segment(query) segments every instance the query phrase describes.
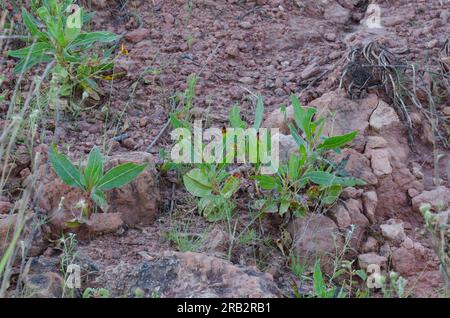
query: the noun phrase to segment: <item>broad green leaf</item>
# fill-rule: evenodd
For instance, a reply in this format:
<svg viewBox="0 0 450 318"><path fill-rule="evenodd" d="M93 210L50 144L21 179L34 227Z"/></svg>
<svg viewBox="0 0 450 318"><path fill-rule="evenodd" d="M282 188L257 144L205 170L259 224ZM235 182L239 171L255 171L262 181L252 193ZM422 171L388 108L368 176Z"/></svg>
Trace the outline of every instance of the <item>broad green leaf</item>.
<svg viewBox="0 0 450 318"><path fill-rule="evenodd" d="M236 105L230 108L229 115L229 120L233 128L241 128L245 129L246 127L246 123L241 120L239 107L236 103Z"/></svg>
<svg viewBox="0 0 450 318"><path fill-rule="evenodd" d="M264 109L263 104L263 100L261 95L259 95L257 99L257 103L255 112L254 129L258 130L260 127L263 119Z"/></svg>
<svg viewBox="0 0 450 318"><path fill-rule="evenodd" d="M78 46L87 46L95 43L98 42L108 43L116 41L119 37L115 34L110 32L103 31L98 32L84 33L78 35L76 39L68 46L69 49L73 49Z"/></svg>
<svg viewBox="0 0 450 318"><path fill-rule="evenodd" d="M323 186L329 186L333 184L337 183L337 181L338 177L330 173L322 171L311 171L313 172L308 172L304 174L302 178L308 179L309 180L314 183Z"/></svg>
<svg viewBox="0 0 450 318"><path fill-rule="evenodd" d="M25 8L22 8L22 18L24 23L29 31L31 35L36 37L41 41L47 40L46 39L46 35L38 29L36 23L31 15L29 15Z"/></svg>
<svg viewBox="0 0 450 318"><path fill-rule="evenodd" d="M357 269L359 270L355 270L357 271L355 272L358 277L359 277L364 281L366 281L368 276L367 277L367 273L362 269Z"/></svg>
<svg viewBox="0 0 450 318"><path fill-rule="evenodd" d="M299 148L300 152L300 166L302 166L306 163L307 155L306 149L305 145L300 145L300 150Z"/></svg>
<svg viewBox="0 0 450 318"><path fill-rule="evenodd" d="M199 200L198 206L200 214L204 216L209 222L215 222L224 220L230 218L232 210L234 209L234 204L230 203L230 201L221 196L215 195L209 195L204 197Z"/></svg>
<svg viewBox="0 0 450 318"><path fill-rule="evenodd" d="M321 200L325 205L330 205L334 203L338 198L340 195L342 191L342 186L340 185L333 185L331 186L326 188L325 187L323 196Z"/></svg>
<svg viewBox="0 0 450 318"><path fill-rule="evenodd" d="M259 175L261 176L255 176L254 179L258 180L258 184L262 189L267 190L271 190L275 188L277 184L275 178L271 176L263 175Z"/></svg>
<svg viewBox="0 0 450 318"><path fill-rule="evenodd" d="M172 114L169 114L170 123L174 129L180 128L184 128L184 126L183 122L179 120L177 115L174 113L170 113Z"/></svg>
<svg viewBox="0 0 450 318"><path fill-rule="evenodd" d="M295 95L291 95L291 101L294 111L294 120L299 128L304 132L305 132L305 130L303 126L304 118L305 115L304 114L305 112L301 105L299 100L297 96Z"/></svg>
<svg viewBox="0 0 450 318"><path fill-rule="evenodd" d="M354 131L347 134L337 136L333 136L325 139L318 147L318 149L334 149L339 148L345 145L351 141L356 137L358 131Z"/></svg>
<svg viewBox="0 0 450 318"><path fill-rule="evenodd" d="M80 173L79 171L64 154L59 153L57 149L56 145L53 145L49 157L49 159L54 170L56 174L60 177L63 182L69 186L84 188L82 184Z"/></svg>
<svg viewBox="0 0 450 318"><path fill-rule="evenodd" d="M305 173L302 177L302 179L308 180L312 182L321 186L325 186L338 185L347 186L364 185L365 183L364 181L354 178L349 178L339 177L332 174L328 172L322 171L313 171Z"/></svg>
<svg viewBox="0 0 450 318"><path fill-rule="evenodd" d="M57 0L43 0L42 3L44 4L45 8L47 8L51 13L56 14L58 11L58 4Z"/></svg>
<svg viewBox="0 0 450 318"><path fill-rule="evenodd" d="M66 28L64 32L64 36L66 43L64 44L69 45L79 36L80 32L81 34L81 29L73 28Z"/></svg>
<svg viewBox="0 0 450 318"><path fill-rule="evenodd" d="M291 203L291 200L288 198L286 198L282 197L280 201L279 214L282 216L288 211Z"/></svg>
<svg viewBox="0 0 450 318"><path fill-rule="evenodd" d="M313 108L308 108L305 113L305 118L304 116L303 123L304 131L306 135L307 140L311 140L315 132L317 126L316 125L313 121L313 117L316 112L317 111Z"/></svg>
<svg viewBox="0 0 450 318"><path fill-rule="evenodd" d="M85 184L89 192L93 187L94 187L103 175L103 162L101 154L97 146L94 146L91 150L89 154L86 166L84 172L84 176Z"/></svg>
<svg viewBox="0 0 450 318"><path fill-rule="evenodd" d="M91 67L92 71L92 73L99 73L113 69L114 65L114 63L113 62L109 62L107 63L102 63L98 65Z"/></svg>
<svg viewBox="0 0 450 318"><path fill-rule="evenodd" d="M64 59L68 61L68 62L75 63L81 63L82 61L81 57L78 57L80 56L76 54L72 54L68 53L66 49L63 50Z"/></svg>
<svg viewBox="0 0 450 318"><path fill-rule="evenodd" d="M108 171L97 183L97 189L103 191L118 188L134 180L147 166L147 164L140 165L133 163L125 163L117 166Z"/></svg>
<svg viewBox="0 0 450 318"><path fill-rule="evenodd" d="M314 138L314 142L317 142L322 135L323 131L325 127L326 122L326 118L325 117L321 117L315 121L316 129L315 135Z"/></svg>
<svg viewBox="0 0 450 318"><path fill-rule="evenodd" d="M327 289L322 273L320 266L319 260L316 260L314 267L313 278L313 283L314 293L317 297L322 298L328 298L328 294Z"/></svg>
<svg viewBox="0 0 450 318"><path fill-rule="evenodd" d="M297 130L293 124L291 123L289 123L288 126L290 130L291 134L296 142L298 146L306 146L307 144L305 140L298 134Z"/></svg>
<svg viewBox="0 0 450 318"><path fill-rule="evenodd" d="M300 165L300 160L298 156L294 154L291 154L289 162L288 173L290 180L294 181L298 178Z"/></svg>
<svg viewBox="0 0 450 318"><path fill-rule="evenodd" d="M206 173L199 169L195 168L186 173L183 177L184 184L188 192L195 196L200 197L205 197L211 194L212 186L210 181Z"/></svg>
<svg viewBox="0 0 450 318"><path fill-rule="evenodd" d="M224 185L220 192L221 192L222 196L228 199L229 198L239 189L240 183L240 179L233 176L229 176L231 177L228 177L224 184Z"/></svg>
<svg viewBox="0 0 450 318"><path fill-rule="evenodd" d="M105 212L107 211L109 206L108 205L105 195L101 190L96 189L95 191L91 193L91 197L96 204Z"/></svg>
<svg viewBox="0 0 450 318"><path fill-rule="evenodd" d="M305 135L307 140L310 141L315 131L316 126L313 123L312 119L315 113L316 113L316 109L312 108L305 109L302 107L298 98L296 95L291 95L291 100L294 110L294 120L297 125L302 131Z"/></svg>
<svg viewBox="0 0 450 318"><path fill-rule="evenodd" d="M52 61L52 57L47 55L43 55L37 58L27 58L20 60L20 62L15 66L14 70L15 74L25 72L32 68L34 66L40 63Z"/></svg>
<svg viewBox="0 0 450 318"><path fill-rule="evenodd" d="M77 228L83 223L79 221L81 220L79 220L75 218L75 219L70 220L65 222L65 226L72 229Z"/></svg>
<svg viewBox="0 0 450 318"><path fill-rule="evenodd" d="M47 24L48 21L50 21L51 17L49 10L47 7L40 7L36 12L38 17L42 20Z"/></svg>
<svg viewBox="0 0 450 318"><path fill-rule="evenodd" d="M51 18L46 23L48 30L48 31L51 36L57 43L63 49L66 45L65 41L63 24L61 19L57 19Z"/></svg>
<svg viewBox="0 0 450 318"><path fill-rule="evenodd" d="M31 58L38 58L42 56L43 54L50 53L54 52L53 47L49 43L41 42L37 42L27 47L20 49L8 52L8 55L12 57L19 58L23 59L28 57Z"/></svg>

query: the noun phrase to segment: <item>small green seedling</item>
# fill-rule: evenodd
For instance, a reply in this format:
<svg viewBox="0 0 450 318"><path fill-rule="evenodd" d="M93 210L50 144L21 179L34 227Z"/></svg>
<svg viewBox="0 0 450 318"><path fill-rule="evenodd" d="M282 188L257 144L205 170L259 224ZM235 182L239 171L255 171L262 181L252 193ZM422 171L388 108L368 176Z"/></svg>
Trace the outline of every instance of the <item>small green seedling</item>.
<svg viewBox="0 0 450 318"><path fill-rule="evenodd" d="M73 0L44 0L39 8L34 10L37 16L35 16L22 7L22 19L34 41L30 46L9 52L9 56L18 58L19 62L15 68L15 73L24 73L36 65L42 63L56 62L52 72L52 82L57 86L59 96L70 96L75 88L82 88L84 97L89 96L96 100L100 98L100 90L94 78L102 78L102 74L112 69L113 65L109 57L111 52L106 53L102 58L88 51L96 42L110 43L115 41L119 38L113 33L101 31L97 32L82 32L82 26L90 17L82 8L75 5Z"/></svg>
<svg viewBox="0 0 450 318"><path fill-rule="evenodd" d="M108 206L104 191L119 188L137 178L142 171L147 167L147 164L140 165L133 163L127 163L121 164L104 173L104 162L98 147L94 146L89 154L86 166L82 169L81 165L77 167L71 163L67 156L58 152L58 148L54 145L51 150L49 158L53 169L61 180L68 186L80 188L88 194L89 198L87 203L80 207L83 217L88 219L92 211L92 207L91 200L96 204L104 211L108 210Z"/></svg>
<svg viewBox="0 0 450 318"><path fill-rule="evenodd" d="M104 288L87 288L83 291L82 298L109 298L110 296L110 291Z"/></svg>
<svg viewBox="0 0 450 318"><path fill-rule="evenodd" d="M182 107L173 111L169 115L171 124L174 129L179 128L191 128L192 124L192 116L190 112L193 106L193 100L195 96L195 91L198 80L197 74L190 74L187 80L187 87L184 93L180 96L176 96L176 103L182 103Z"/></svg>

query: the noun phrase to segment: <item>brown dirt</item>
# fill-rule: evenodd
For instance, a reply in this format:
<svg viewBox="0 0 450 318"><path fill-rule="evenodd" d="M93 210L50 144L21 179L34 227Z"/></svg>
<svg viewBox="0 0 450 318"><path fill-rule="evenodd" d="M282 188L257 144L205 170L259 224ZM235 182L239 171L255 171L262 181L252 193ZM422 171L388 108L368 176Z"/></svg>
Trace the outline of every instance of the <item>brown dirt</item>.
<svg viewBox="0 0 450 318"><path fill-rule="evenodd" d="M122 1L95 1L88 1L97 12L91 25L92 29L112 31L123 36L121 41L130 54L120 57L116 64L117 70L126 72L126 76L102 84L105 94L100 104L87 110L82 110L76 117L66 116L58 122L48 118L46 129L42 129L36 139L38 145L51 143L55 126L56 139L62 147L70 144L70 155L77 159L89 151L93 145L106 144L111 147L111 155L131 151L145 151L163 127L173 106L171 97L185 89L187 76L193 73L200 74L194 106L214 125L221 125L227 121L229 108L238 102L245 120L251 123L254 115L254 94L262 94L267 113L289 103L289 94L296 93L305 104L338 87L346 51L352 46L376 39L406 61L424 61L429 54L437 54L450 32L448 17L450 6L439 1L378 1L382 9L382 21L385 25L382 31L367 30L362 21L368 1L324 1L322 6L315 1L264 0L260 1L207 0L194 1L191 9L186 1L142 1L136 0L128 1L122 6ZM104 266L118 264L125 259L130 265L142 261L142 252L156 253L175 248L162 236L177 222L183 222L192 204L185 198L182 187L177 187L173 193L170 181L163 179L162 195L166 202L160 218L152 226L99 237L88 243L81 243L79 251ZM271 248L258 244L242 247L233 253L232 261L244 265L254 265L273 274L279 285L286 288L294 278L287 272L282 253L272 241ZM426 189L431 187L432 159L428 154L432 148L428 142L418 142L420 153L409 156L408 160L424 167ZM415 228L421 226L420 215L408 215L410 208L395 215L382 215L381 219L401 217ZM188 230L194 233L207 233L212 228L194 213L190 216L194 220ZM2 71L10 81L3 84L5 91L14 87L12 71L13 59L2 60ZM169 149L170 140L167 132L150 151L157 157L161 149ZM21 175L28 164L18 168L12 179L22 180ZM423 278L420 282L420 294L430 286ZM393 183L382 184L388 196ZM127 137L119 142L112 139L125 133ZM175 215L168 214L172 197ZM1 118L5 116L6 108L1 104ZM398 198L393 198L385 204L396 204ZM448 99L439 107L450 106ZM399 199L409 203L409 197ZM110 109L105 117L104 109Z"/></svg>

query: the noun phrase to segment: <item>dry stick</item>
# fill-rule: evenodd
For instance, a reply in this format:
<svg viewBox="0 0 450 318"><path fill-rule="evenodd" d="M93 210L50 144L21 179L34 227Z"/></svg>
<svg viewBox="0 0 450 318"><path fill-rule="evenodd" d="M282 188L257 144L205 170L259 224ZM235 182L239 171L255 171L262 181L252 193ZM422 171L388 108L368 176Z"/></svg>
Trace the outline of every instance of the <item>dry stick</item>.
<svg viewBox="0 0 450 318"><path fill-rule="evenodd" d="M16 40L14 39L28 40L33 38L32 36L22 35L0 35L0 40Z"/></svg>
<svg viewBox="0 0 450 318"><path fill-rule="evenodd" d="M155 138L151 143L146 149L147 150L144 151L149 152L163 134L170 124L170 117L165 124L161 129ZM218 49L221 45L223 41L220 41L215 48L208 57L197 75L199 77L203 72L209 62L216 53ZM174 109L176 110L178 109L181 104L181 103Z"/></svg>

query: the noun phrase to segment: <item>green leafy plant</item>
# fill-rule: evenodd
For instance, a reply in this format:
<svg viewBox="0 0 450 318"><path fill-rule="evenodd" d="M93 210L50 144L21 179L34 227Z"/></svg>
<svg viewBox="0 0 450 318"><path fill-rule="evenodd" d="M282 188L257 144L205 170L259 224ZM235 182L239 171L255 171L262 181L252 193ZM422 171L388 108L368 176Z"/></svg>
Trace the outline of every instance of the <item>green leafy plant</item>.
<svg viewBox="0 0 450 318"><path fill-rule="evenodd" d="M191 170L183 176L183 181L185 186L189 193L199 198L198 207L200 214L210 221L217 221L226 219L234 209L235 205L230 199L234 193L236 193L240 186L240 181L239 177L231 175L225 170L226 164L220 164L216 165L210 164L199 164L199 166Z"/></svg>
<svg viewBox="0 0 450 318"><path fill-rule="evenodd" d="M326 151L338 151L355 138L357 132L352 132L347 134L325 138L322 134L325 123L325 118L314 119L317 109L302 107L297 97L293 95L291 99L294 110L294 122L289 125L291 133L299 148L299 153L292 153L288 162L280 165L279 170L274 176L266 175L258 175L254 177L262 190L273 190L277 192L276 200L278 208L278 212L281 216L290 211L297 216L305 215L312 207L333 204L339 196L344 187L365 184L362 180L338 175L336 167L324 157ZM271 196L270 200L275 200Z"/></svg>
<svg viewBox="0 0 450 318"><path fill-rule="evenodd" d="M321 270L320 263L317 259L314 266L313 277L313 296L317 298L332 298L336 297L340 298L344 296L340 291L337 295L337 290L336 286L332 286L331 288L328 287L326 283Z"/></svg>
<svg viewBox="0 0 450 318"><path fill-rule="evenodd" d="M98 205L105 212L108 208L107 200L104 192L112 189L119 188L135 179L147 166L147 164L139 165L131 162L118 165L104 173L104 162L98 147L94 146L89 154L85 168L80 165L77 167L63 154L58 151L56 145L53 145L49 158L54 171L58 176L66 185L82 189L88 196L88 201L80 207L83 216L88 218L92 210L92 202Z"/></svg>
<svg viewBox="0 0 450 318"><path fill-rule="evenodd" d="M228 163L212 164L208 163L201 163L183 175L183 181L186 188L190 193L200 199L198 203L199 212L210 221L228 220L236 205L229 199L238 191L241 182L240 175L232 175L227 169L230 164ZM231 124L233 128L246 128L246 123L241 121L238 104L230 109L229 118ZM262 97L259 95L256 105L255 118L253 127L258 130L263 120L263 104ZM196 78L194 77L189 80L189 87L185 94L186 95L187 105L192 105L192 99ZM227 141L227 135L225 131L223 133L223 145L225 149ZM183 124L177 127L185 127Z"/></svg>
<svg viewBox="0 0 450 318"><path fill-rule="evenodd" d="M110 297L110 293L107 289L103 288L87 288L83 291L82 298L108 298Z"/></svg>
<svg viewBox="0 0 450 318"><path fill-rule="evenodd" d="M26 72L34 66L41 63L56 62L52 72L52 86L59 96L70 96L75 88L81 88L84 92L83 97L89 96L97 100L101 92L94 78L101 78L102 74L113 68L113 63L110 58L111 51L106 52L103 57L87 52L96 42L110 43L115 41L119 38L113 33L103 31L97 32L82 32L82 26L90 17L82 8L75 5L73 0L44 0L41 7L35 9L35 16L22 7L22 19L30 34L34 40L30 46L9 52L9 56L18 58L19 62L14 69L16 73Z"/></svg>
<svg viewBox="0 0 450 318"><path fill-rule="evenodd" d="M170 241L174 243L179 251L184 252L197 252L201 246L203 240L202 236L192 236L185 233L182 233L176 230L177 229L173 229L166 233L165 232L165 237Z"/></svg>

